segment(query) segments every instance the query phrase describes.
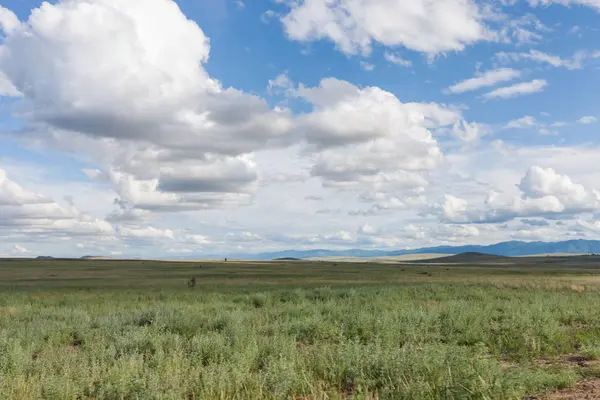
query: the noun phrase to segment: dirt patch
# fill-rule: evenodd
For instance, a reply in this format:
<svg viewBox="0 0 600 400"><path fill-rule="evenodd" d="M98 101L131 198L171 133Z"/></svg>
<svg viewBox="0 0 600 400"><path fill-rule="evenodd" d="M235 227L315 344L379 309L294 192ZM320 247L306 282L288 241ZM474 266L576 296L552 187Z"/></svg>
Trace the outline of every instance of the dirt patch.
<svg viewBox="0 0 600 400"><path fill-rule="evenodd" d="M554 392L536 396L525 397L523 400L600 400L600 380L585 380L578 383L575 387L554 391Z"/></svg>
<svg viewBox="0 0 600 400"><path fill-rule="evenodd" d="M565 366L573 366L585 368L596 367L600 365L600 360L596 360L589 357L584 356L580 355L568 355L553 359L540 359L535 361L535 365L542 367L550 367L558 365Z"/></svg>
<svg viewBox="0 0 600 400"><path fill-rule="evenodd" d="M14 307L0 307L0 316L12 315L16 313L17 313L18 309Z"/></svg>

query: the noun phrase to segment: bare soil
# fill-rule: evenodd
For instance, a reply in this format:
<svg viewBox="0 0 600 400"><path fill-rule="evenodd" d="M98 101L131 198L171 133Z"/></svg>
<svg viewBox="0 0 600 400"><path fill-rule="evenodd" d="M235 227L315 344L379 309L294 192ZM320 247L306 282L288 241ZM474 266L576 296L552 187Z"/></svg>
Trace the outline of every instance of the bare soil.
<svg viewBox="0 0 600 400"><path fill-rule="evenodd" d="M594 380L585 380L578 383L575 387L558 390L553 392L538 396L527 397L523 400L600 400L600 379L596 379Z"/></svg>

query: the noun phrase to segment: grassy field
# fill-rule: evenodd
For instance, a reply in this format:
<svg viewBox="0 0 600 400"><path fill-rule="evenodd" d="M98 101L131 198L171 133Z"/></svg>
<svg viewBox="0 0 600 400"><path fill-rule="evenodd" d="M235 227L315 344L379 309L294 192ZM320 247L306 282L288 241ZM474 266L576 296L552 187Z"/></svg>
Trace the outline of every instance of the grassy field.
<svg viewBox="0 0 600 400"><path fill-rule="evenodd" d="M593 389L600 370L600 258L506 259L501 266L496 260L392 264L307 262L213 262L191 263L138 261L22 260L0 260L0 399L338 399L506 399L543 398L556 389L571 387L584 379ZM196 276L197 287L188 289L187 280Z"/></svg>

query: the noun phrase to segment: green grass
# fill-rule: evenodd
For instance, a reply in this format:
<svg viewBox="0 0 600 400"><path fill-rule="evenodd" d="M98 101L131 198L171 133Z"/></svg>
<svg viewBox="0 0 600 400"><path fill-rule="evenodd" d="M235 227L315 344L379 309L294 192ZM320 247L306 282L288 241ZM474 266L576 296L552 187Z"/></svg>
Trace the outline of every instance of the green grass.
<svg viewBox="0 0 600 400"><path fill-rule="evenodd" d="M338 398L353 393L355 398L407 399L521 399L528 394L573 385L579 378L597 376L600 372L567 363L541 364L538 360L553 360L574 353L592 359L600 356L600 295L596 271L584 268L565 271L541 268L505 269L363 264L293 263L205 263L199 264L140 262L80 261L0 261L0 399L173 399ZM199 285L193 290L187 288L187 279L194 274Z"/></svg>

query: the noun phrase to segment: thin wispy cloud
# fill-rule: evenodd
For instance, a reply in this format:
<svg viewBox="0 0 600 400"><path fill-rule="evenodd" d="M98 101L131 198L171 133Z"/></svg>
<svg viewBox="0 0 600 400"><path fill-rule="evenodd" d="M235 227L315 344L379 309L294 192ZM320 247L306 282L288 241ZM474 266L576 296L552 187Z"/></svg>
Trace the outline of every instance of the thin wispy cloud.
<svg viewBox="0 0 600 400"><path fill-rule="evenodd" d="M385 52L384 55L385 60L391 63L404 67L410 67L412 66L412 62L392 53L388 52Z"/></svg>
<svg viewBox="0 0 600 400"><path fill-rule="evenodd" d="M488 100L493 99L507 99L529 94L535 93L543 91L548 84L546 80L540 79L536 79L529 82L525 82L512 85L513 86L504 87L497 89L485 94L483 97Z"/></svg>
<svg viewBox="0 0 600 400"><path fill-rule="evenodd" d="M571 70L581 69L583 67L583 63L587 58L591 58L594 54L584 51L577 51L571 58L565 59L558 56L532 49L528 52L502 52L496 53L495 57L500 61L505 63L510 62L529 61L546 64L555 67L562 67Z"/></svg>
<svg viewBox="0 0 600 400"><path fill-rule="evenodd" d="M586 125L591 124L597 122L597 118L593 116L585 116L576 121L580 124L582 124Z"/></svg>
<svg viewBox="0 0 600 400"><path fill-rule="evenodd" d="M491 70L469 79L457 83L449 87L445 92L454 94L477 90L486 87L494 86L499 83L509 81L520 77L521 73L517 70L509 68L501 68L499 69Z"/></svg>

